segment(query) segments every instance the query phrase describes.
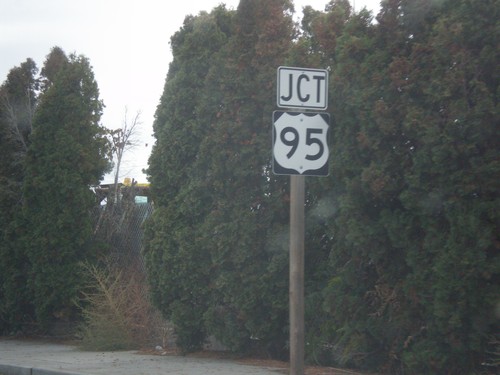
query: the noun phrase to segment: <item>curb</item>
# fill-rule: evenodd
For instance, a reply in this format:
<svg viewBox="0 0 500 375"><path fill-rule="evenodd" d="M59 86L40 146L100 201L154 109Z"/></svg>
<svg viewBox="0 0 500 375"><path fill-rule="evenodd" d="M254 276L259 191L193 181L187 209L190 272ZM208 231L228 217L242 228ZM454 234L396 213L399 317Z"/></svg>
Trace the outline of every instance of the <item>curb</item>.
<svg viewBox="0 0 500 375"><path fill-rule="evenodd" d="M4 375L32 375L32 370L33 369L20 366L17 366L0 364L0 373Z"/></svg>
<svg viewBox="0 0 500 375"><path fill-rule="evenodd" d="M31 375L92 375L87 373L88 374L69 372L59 371L55 370L51 370L34 368L33 367Z"/></svg>
<svg viewBox="0 0 500 375"><path fill-rule="evenodd" d="M87 373L88 374L69 372L61 371L36 368L32 368L20 366L0 364L0 374L5 375L92 375Z"/></svg>

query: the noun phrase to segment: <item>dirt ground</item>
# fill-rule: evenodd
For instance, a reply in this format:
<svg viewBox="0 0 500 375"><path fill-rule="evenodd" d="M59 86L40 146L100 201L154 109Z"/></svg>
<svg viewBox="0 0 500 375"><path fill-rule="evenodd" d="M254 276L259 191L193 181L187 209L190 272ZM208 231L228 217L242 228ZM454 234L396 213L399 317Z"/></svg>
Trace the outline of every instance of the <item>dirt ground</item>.
<svg viewBox="0 0 500 375"><path fill-rule="evenodd" d="M369 375L365 373L362 373L330 367L310 366L306 366L305 375ZM260 360L244 359L242 360L238 360L238 362L250 365L260 366L279 369L278 371L283 372L283 374L288 374L289 369L288 367L288 363L284 362L277 361L271 360Z"/></svg>
<svg viewBox="0 0 500 375"><path fill-rule="evenodd" d="M248 358L236 357L229 353L214 351L202 351L193 353L186 355L189 357L203 358L224 359L234 360L238 363L252 366L256 366L269 368L284 374L288 374L289 366L287 362L280 361L276 360L255 358ZM331 367L311 366L306 366L305 375L378 375L373 373L359 372ZM142 350L138 353L161 355L181 355L173 350L166 352L160 352L153 350Z"/></svg>
<svg viewBox="0 0 500 375"><path fill-rule="evenodd" d="M252 366L257 366L271 369L277 373L288 374L289 372L289 365L287 362L262 358L258 358L244 357L227 352L206 350L188 354L185 357L220 359L236 361L237 363ZM360 372L349 370L330 367L314 366L306 366L305 375L379 375L374 373ZM137 351L137 354L177 356L182 354L174 349L170 349L158 351L153 348L143 349ZM47 342L71 345L78 345L78 341L65 339L55 339L46 339ZM24 338L28 341L38 339L30 338Z"/></svg>

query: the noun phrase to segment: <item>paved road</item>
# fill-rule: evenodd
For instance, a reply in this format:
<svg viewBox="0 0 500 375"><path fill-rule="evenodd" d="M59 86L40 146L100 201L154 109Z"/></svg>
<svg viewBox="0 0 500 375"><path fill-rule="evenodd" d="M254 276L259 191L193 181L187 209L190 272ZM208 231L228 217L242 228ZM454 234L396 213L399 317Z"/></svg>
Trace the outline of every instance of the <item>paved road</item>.
<svg viewBox="0 0 500 375"><path fill-rule="evenodd" d="M168 355L164 356L139 354L133 351L119 352L84 352L72 346L35 341L13 340L0 339L0 373L7 375L61 375L65 374L78 375L168 375L172 374L179 375L276 375L281 373L276 369L245 365L229 360L202 359L185 356Z"/></svg>

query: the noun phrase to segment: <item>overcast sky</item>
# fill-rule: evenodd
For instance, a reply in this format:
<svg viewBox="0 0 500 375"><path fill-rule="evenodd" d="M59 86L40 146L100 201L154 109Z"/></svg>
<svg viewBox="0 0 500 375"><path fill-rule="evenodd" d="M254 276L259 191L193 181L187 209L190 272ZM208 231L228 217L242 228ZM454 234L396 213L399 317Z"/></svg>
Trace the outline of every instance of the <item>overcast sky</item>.
<svg viewBox="0 0 500 375"><path fill-rule="evenodd" d="M201 10L209 11L222 2L229 8L236 8L240 0L184 0L178 1L148 0L0 0L0 83L4 82L10 69L19 65L30 56L41 69L46 56L54 46L59 46L68 54L75 52L89 57L100 91L100 97L106 106L101 123L108 128L122 127L126 107L130 118L140 110L142 123L140 128L141 138L140 146L130 152L122 168L121 178L130 177L142 182L148 182L140 170L147 167L147 160L153 143L152 126L155 111L161 95L170 62L172 58L169 43L170 38L182 25L186 15L197 15ZM318 10L323 10L329 0L294 0L296 11L300 15L303 6L309 5ZM376 14L379 8L379 0L353 0L356 11L365 6ZM104 182L112 182L111 176L107 176Z"/></svg>

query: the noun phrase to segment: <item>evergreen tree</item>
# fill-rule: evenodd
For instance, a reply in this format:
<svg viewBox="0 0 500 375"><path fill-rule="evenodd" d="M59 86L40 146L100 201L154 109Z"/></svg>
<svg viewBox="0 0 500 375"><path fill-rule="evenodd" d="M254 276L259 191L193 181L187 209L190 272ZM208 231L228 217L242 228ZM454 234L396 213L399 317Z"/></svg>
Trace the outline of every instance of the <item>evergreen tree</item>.
<svg viewBox="0 0 500 375"><path fill-rule="evenodd" d="M404 208L412 213L412 244L407 253L407 262L411 269L406 281L406 290L411 291L414 304L418 306L419 318L423 321L422 334L416 337L404 352L404 363L417 372L431 372L468 373L481 370L481 363L491 363L495 361L491 354L499 349L492 344L498 339L499 324L495 311L498 307L498 278L500 274L499 238L500 220L499 212L500 170L498 163L499 136L498 95L499 75L495 65L499 58L497 43L499 32L497 18L500 11L500 1L460 1L447 4L446 12L434 22L428 39L415 46L410 56L400 64L407 64L405 82L400 86L408 107L403 129L415 140L411 154L412 168L405 172L407 188L401 198ZM391 234L399 239L402 232Z"/></svg>
<svg viewBox="0 0 500 375"><path fill-rule="evenodd" d="M272 111L275 107L275 84L276 68L285 61L294 33L290 3L285 1L241 1L236 14L235 34L217 57L207 89L220 97L220 105L216 107L217 115L210 132L201 145L198 170L204 172L204 180L213 200L212 209L205 219L203 231L212 262L211 282L213 286L210 305L205 317L208 330L231 349L240 351L250 349L253 341L275 355L283 355L288 335L283 323L288 317L287 292L287 254L279 240L283 240L284 223L288 223L287 203L284 199L287 182L273 176L271 170L271 153L269 141Z"/></svg>
<svg viewBox="0 0 500 375"><path fill-rule="evenodd" d="M407 301L403 292L403 282L407 271L404 243L396 243L387 235L386 222L395 218L401 206L398 198L405 185L403 175L409 164L411 141L403 131L401 123L405 106L397 89L390 83L391 63L405 53L411 42L401 28L400 1L389 1L384 4L378 18L378 25L360 28L357 24L364 14L357 15L339 42L337 61L333 79L333 111L336 117L332 166L332 175L336 180L336 202L338 209L329 230L336 236L330 257L333 267L333 276L325 289L325 308L330 311L340 332L334 339L337 351L335 357L341 363L389 372L399 366L397 354L412 330L415 323L411 316L411 309L405 309Z"/></svg>
<svg viewBox="0 0 500 375"><path fill-rule="evenodd" d="M30 264L29 284L33 297L37 321L43 326L56 317L67 317L79 290L81 281L77 271L78 263L92 256L90 238L91 232L90 209L94 203L93 195L89 187L98 183L108 168L104 130L99 124L102 108L97 86L88 60L82 56L72 55L68 58L56 59L60 62L47 78L52 84L46 85L35 115L30 146L27 153L25 178L23 187L24 203L23 211L27 227L25 242L26 250ZM55 55L61 57L60 49L54 48L48 57L43 71L47 72Z"/></svg>
<svg viewBox="0 0 500 375"><path fill-rule="evenodd" d="M158 208L148 228L147 257L155 300L176 324L184 349L195 349L207 334L213 334L232 350L246 350L254 344L274 354L282 354L287 337L288 179L270 173L270 118L274 105L276 67L284 65L330 68L330 111L332 115L330 177L308 180L306 200L306 325L308 357L317 361L398 374L444 373L465 374L482 370L481 363L496 365L498 349L498 283L499 265L497 68L498 0L474 1L385 0L375 21L366 9L353 14L348 1L333 0L320 12L306 6L300 34L292 27L289 1L241 1L236 13L212 12L222 40L206 30L207 40L196 34L194 25L206 20L201 17L190 18L173 40L174 57L154 124L157 139L149 170Z"/></svg>
<svg viewBox="0 0 500 375"><path fill-rule="evenodd" d="M202 315L206 311L209 292L208 272L210 268L210 259L200 235L200 225L211 204L210 192L207 191L199 171L195 170L200 144L210 129L209 124L216 118L212 111L203 110L202 94L207 74L213 57L227 41L232 29L232 14L222 6L214 9L210 14L204 12L195 17L186 17L183 27L171 39L173 59L168 74L163 95L157 110L154 126L156 141L149 162L149 174L156 208L146 232L145 253L154 300L168 318L175 324L180 348L188 352L200 348L206 336Z"/></svg>
<svg viewBox="0 0 500 375"><path fill-rule="evenodd" d="M14 325L19 324L30 314L29 303L30 299L25 290L28 263L19 240L22 226L19 214L22 202L21 188L24 176L23 166L32 126L32 119L36 106L38 85L36 64L30 58L23 63L10 71L5 82L0 87L0 150L0 214L0 332L4 329L15 329Z"/></svg>
<svg viewBox="0 0 500 375"><path fill-rule="evenodd" d="M330 277L324 290L322 340L333 349L329 351L339 363L380 370L386 373L469 373L480 368L494 348L488 346L495 341L494 292L499 269L495 234L498 230L497 201L498 184L490 178L499 175L494 160L498 127L494 106L498 82L491 64L495 57L491 36L495 34L495 20L485 14L499 7L495 4L461 2L433 3L425 1L391 1L383 2L377 25L362 26L357 20L363 17L361 13L348 21L334 51L324 53L335 60L332 77L332 110L335 120L331 169L334 181L325 180L326 191L319 193L320 200L330 197L335 215L327 222L326 233L331 237Z"/></svg>
<svg viewBox="0 0 500 375"><path fill-rule="evenodd" d="M268 234L287 220L282 208L277 214L274 207L283 206L282 187L270 173L269 127L274 100L273 90L276 70L288 49L293 31L289 3L282 1L261 2L243 1L235 14L218 7L210 15L202 14L195 18L187 18L184 27L172 40L174 60L170 67L163 97L158 108L155 129L157 141L151 157L149 171L156 201L159 205L151 222L146 252L155 298L176 325L181 345L186 350L198 347L207 333L213 334L234 350L249 348L252 337L261 339L280 349L284 348L283 321L286 314L286 278L283 274L286 266L286 254L270 252L272 239ZM269 276L265 270L273 267L280 269ZM269 261L275 256L280 259L278 266ZM278 304L275 294L283 295ZM276 194L278 204L273 202L272 195Z"/></svg>

